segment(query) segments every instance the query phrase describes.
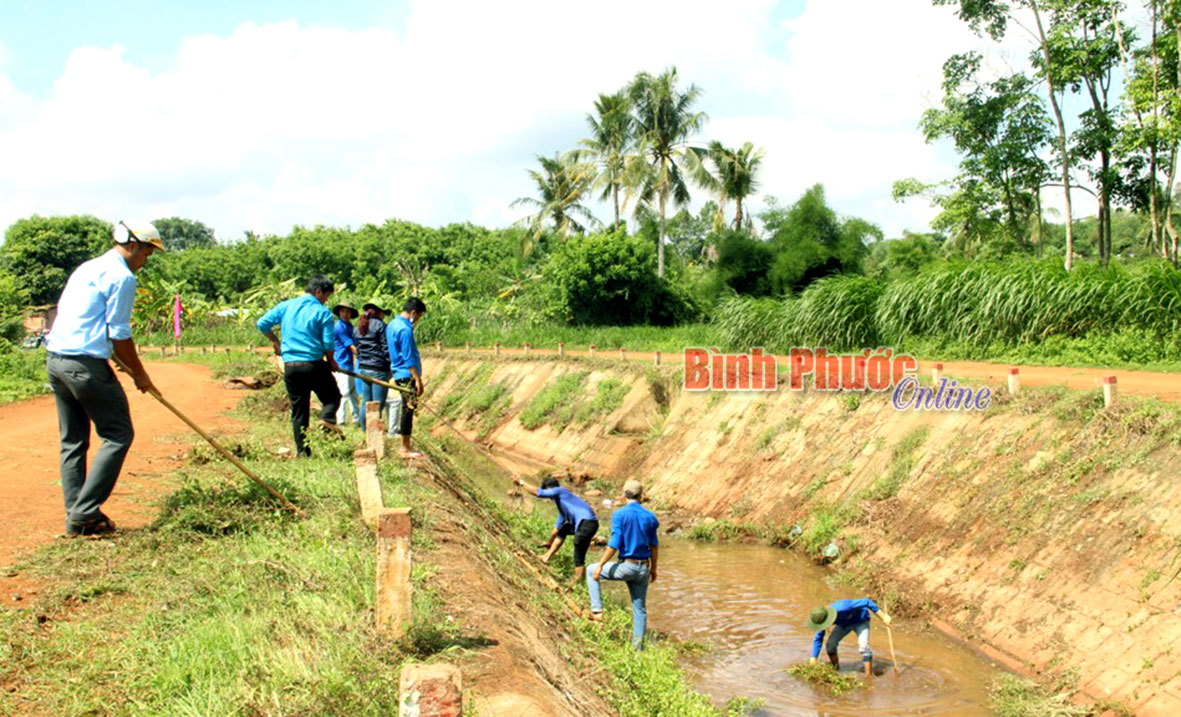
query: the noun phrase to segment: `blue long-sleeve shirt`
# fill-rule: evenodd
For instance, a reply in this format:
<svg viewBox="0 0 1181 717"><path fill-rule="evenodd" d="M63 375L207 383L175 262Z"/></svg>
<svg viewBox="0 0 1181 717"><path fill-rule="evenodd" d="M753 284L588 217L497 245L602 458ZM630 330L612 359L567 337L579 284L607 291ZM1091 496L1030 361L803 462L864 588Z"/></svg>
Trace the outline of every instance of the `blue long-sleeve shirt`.
<svg viewBox="0 0 1181 717"><path fill-rule="evenodd" d="M419 352L413 334L413 327L409 319L399 314L386 328L386 341L390 355L392 378L396 380L408 378L412 376L410 368L414 366L421 378L423 372Z"/></svg>
<svg viewBox="0 0 1181 717"><path fill-rule="evenodd" d="M281 355L283 362L310 361L319 361L329 352L334 350L333 315L314 295L306 293L298 297L281 302L266 313L257 323L258 330L265 333L281 325Z"/></svg>
<svg viewBox="0 0 1181 717"><path fill-rule="evenodd" d="M558 514L554 528L559 529L565 523L570 523L573 529L577 529L579 524L585 520L597 520L597 516L589 504L569 490L563 487L543 489L537 490L537 497L542 498L549 498L554 500L558 510Z"/></svg>
<svg viewBox="0 0 1181 717"><path fill-rule="evenodd" d="M334 332L335 358L338 366L347 371L354 372L354 361L353 352L349 349L355 345L354 327L346 321L337 319L334 325Z"/></svg>
<svg viewBox="0 0 1181 717"><path fill-rule="evenodd" d="M829 607L836 611L837 616L833 626L851 627L871 619L870 611L877 613L879 608L874 601L868 598L853 600L840 600L832 603ZM814 638L811 657L819 657L827 630L818 630Z"/></svg>

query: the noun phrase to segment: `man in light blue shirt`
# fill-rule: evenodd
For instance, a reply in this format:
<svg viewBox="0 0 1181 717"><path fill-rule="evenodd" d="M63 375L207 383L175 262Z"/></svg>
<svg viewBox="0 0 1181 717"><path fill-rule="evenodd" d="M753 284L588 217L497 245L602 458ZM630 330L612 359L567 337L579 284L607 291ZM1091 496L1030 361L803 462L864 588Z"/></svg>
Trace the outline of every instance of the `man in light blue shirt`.
<svg viewBox="0 0 1181 717"><path fill-rule="evenodd" d="M109 363L112 353L130 370L137 390L156 391L132 342L131 315L137 286L135 275L155 251L164 249L159 233L151 223L134 221L118 223L114 231L115 248L82 264L72 273L60 298L57 314L48 338L47 372L57 408L61 441L60 470L66 513L66 534L70 536L113 533L115 524L100 510L116 483L134 435L126 396ZM86 462L92 423L102 443L88 472Z"/></svg>
<svg viewBox="0 0 1181 717"><path fill-rule="evenodd" d="M422 454L411 449L411 437L414 413L418 398L423 392L422 363L413 333L413 328L426 312L426 305L417 297L411 297L404 304L403 311L388 324L386 331L386 341L390 355L392 378L400 390L400 420L398 432L402 441L401 458L421 458Z"/></svg>
<svg viewBox="0 0 1181 717"><path fill-rule="evenodd" d="M332 374L340 369L333 356L335 346L333 317L324 304L334 291L334 284L324 275L315 275L309 279L304 295L281 302L257 321L257 327L271 342L276 354L281 356L284 366L284 378L291 407L291 421L298 455L310 456L311 452L306 443L306 433L309 423L311 394L315 393L321 403L320 425L336 433L336 412L342 397ZM273 333L276 326L281 327L282 340Z"/></svg>
<svg viewBox="0 0 1181 717"><path fill-rule="evenodd" d="M648 585L657 579L658 540L657 531L659 521L654 513L642 506L643 486L638 480L627 480L624 486L624 494L629 503L614 511L612 517L612 529L607 548L600 562L587 573L587 582L591 605L590 620L602 620L601 579L626 581L632 603L633 619L633 647L643 651L646 628L646 597ZM610 562L618 554L619 561Z"/></svg>

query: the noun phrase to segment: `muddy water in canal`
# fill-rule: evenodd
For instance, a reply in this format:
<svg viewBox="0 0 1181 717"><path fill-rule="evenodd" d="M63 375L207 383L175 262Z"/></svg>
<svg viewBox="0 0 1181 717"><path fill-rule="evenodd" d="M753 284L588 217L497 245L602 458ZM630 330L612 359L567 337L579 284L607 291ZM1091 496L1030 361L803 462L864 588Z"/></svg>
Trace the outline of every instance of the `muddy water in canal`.
<svg viewBox="0 0 1181 717"><path fill-rule="evenodd" d="M842 599L866 597L855 589L830 587L831 572L790 551L767 546L705 543L661 535L658 578L648 592L649 630L706 646L705 651L684 659L683 666L697 688L721 705L734 696L762 700L763 706L755 715L782 716L926 715L989 716L987 686L999 669L969 648L932 630L899 619L892 627L900 674L894 675L885 628L878 618L871 619L871 647L875 654L875 675L865 687L838 696L788 675L787 668L809 658L814 634L804 626L810 608ZM480 488L510 508L553 515L554 507L546 500L505 496L512 479L505 465L490 467L469 475ZM838 650L842 671L856 673L862 669L855 635L848 635ZM612 502L591 499L602 526L600 536L608 534ZM606 582L603 595L615 595L626 606L627 589L622 583ZM588 555L588 564L597 560L603 549L595 545ZM828 662L822 648L820 661Z"/></svg>
<svg viewBox="0 0 1181 717"><path fill-rule="evenodd" d="M705 643L709 650L686 660L684 667L698 688L721 704L735 695L763 700L761 715L987 715L987 685L997 670L991 663L963 646L935 632L896 621L893 630L900 675L892 671L885 625L873 617L870 643L875 655L875 675L866 687L837 697L788 675L785 668L809 658L814 633L804 627L810 608L840 599L865 597L849 589L833 589L826 580L831 573L788 551L762 546L699 543L685 540L665 540L660 554L658 582L650 587L649 627L677 638ZM862 670L855 635L848 635L839 650L842 671ZM822 648L820 660L828 663Z"/></svg>

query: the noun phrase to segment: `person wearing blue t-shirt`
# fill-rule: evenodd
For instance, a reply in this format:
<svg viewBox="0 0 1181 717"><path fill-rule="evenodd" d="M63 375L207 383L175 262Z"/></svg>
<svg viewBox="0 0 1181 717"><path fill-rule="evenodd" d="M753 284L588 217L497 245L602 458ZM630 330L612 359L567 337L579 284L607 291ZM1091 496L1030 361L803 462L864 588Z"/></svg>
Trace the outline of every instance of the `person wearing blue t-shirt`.
<svg viewBox="0 0 1181 717"><path fill-rule="evenodd" d="M853 600L839 600L828 606L818 606L812 610L809 617L808 628L817 631L814 637L810 662L815 664L823 644L834 668L840 669L837 652L840 641L851 632L857 635L859 648L866 676L873 676L872 661L873 655L869 645L870 613L876 614L888 626L893 621L874 601L868 598ZM825 634L830 627L831 632L825 645Z"/></svg>
<svg viewBox="0 0 1181 717"><path fill-rule="evenodd" d="M410 297L404 304L402 312L387 325L386 336L392 377L400 395L398 433L401 437L400 457L411 459L422 458L422 454L411 447L411 437L414 414L418 400L424 391L423 368L413 331L426 312L426 304L417 297Z"/></svg>
<svg viewBox="0 0 1181 717"><path fill-rule="evenodd" d="M627 480L624 485L624 494L628 503L613 512L611 535L602 559L586 574L591 606L590 620L602 620L601 579L625 581L632 601L633 622L633 647L643 651L646 628L646 597L648 585L657 580L658 537L657 532L659 522L655 514L642 506L643 486L638 480ZM620 560L610 562L616 555Z"/></svg>
<svg viewBox="0 0 1181 717"><path fill-rule="evenodd" d="M576 584L584 579L585 571L585 558L599 527L599 522L593 509L581 498L566 488L560 486L559 481L551 476L544 479L539 489L519 478L514 479L515 483L531 494L554 501L558 511L556 522L546 545L549 549L547 553L542 559L543 564L548 564L567 537L573 535L573 554L574 573L572 581Z"/></svg>
<svg viewBox="0 0 1181 717"><path fill-rule="evenodd" d="M355 373L357 352L355 331L351 321L357 319L358 313L353 306L340 302L333 307L332 312L336 317L333 331L334 337L334 357L341 370ZM338 425L346 425L351 412L352 422L360 423L356 388L351 377L342 372L335 372L334 377L342 397L336 416Z"/></svg>

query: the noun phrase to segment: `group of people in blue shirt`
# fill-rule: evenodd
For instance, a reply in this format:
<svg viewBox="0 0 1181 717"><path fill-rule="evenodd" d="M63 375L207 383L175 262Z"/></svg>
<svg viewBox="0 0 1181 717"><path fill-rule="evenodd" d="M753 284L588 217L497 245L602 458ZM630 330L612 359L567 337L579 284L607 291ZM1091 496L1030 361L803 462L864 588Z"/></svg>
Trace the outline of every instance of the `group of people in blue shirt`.
<svg viewBox="0 0 1181 717"><path fill-rule="evenodd" d="M367 418L364 405L355 398L378 401L384 409L391 378L399 399L397 432L402 438L401 456L407 459L422 457L410 447L414 413L423 390L422 364L413 333L414 326L426 312L425 303L412 296L389 325L384 323L385 310L372 303L363 306L364 313L354 329L349 320L358 313L350 304L336 304L330 313L326 305L334 290L334 283L322 274L310 277L304 295L280 303L258 320L257 327L272 342L275 352L283 360L285 385L291 405L291 420L297 452L301 455L311 455L305 436L310 422L310 396L314 393L321 403L320 424L333 431L346 416L345 408L350 405L360 425L364 426ZM340 377L349 378L356 376L356 383L341 382ZM280 327L281 340L273 331Z"/></svg>
<svg viewBox="0 0 1181 717"><path fill-rule="evenodd" d="M644 490L640 481L629 480L623 485L626 504L612 512L611 533L603 555L590 571L586 572L586 555L599 529L598 515L585 500L561 485L555 477L549 476L537 487L518 477L513 482L535 497L555 501L557 517L549 538L543 545L549 550L540 560L547 565L568 536L573 536L574 583L578 583L585 577L589 596L591 620L602 620L601 579L626 582L631 600L633 623L633 646L641 651L644 647L647 619L647 592L649 584L656 581L659 546L657 531L660 522L654 513L642 505ZM838 645L849 634L856 634L865 674L873 675L873 655L869 645L870 614L876 614L888 625L893 621L872 599L864 598L856 600L839 600L830 605L814 607L809 616L808 627L815 631L811 659L814 664L823 646L834 668L839 668Z"/></svg>

